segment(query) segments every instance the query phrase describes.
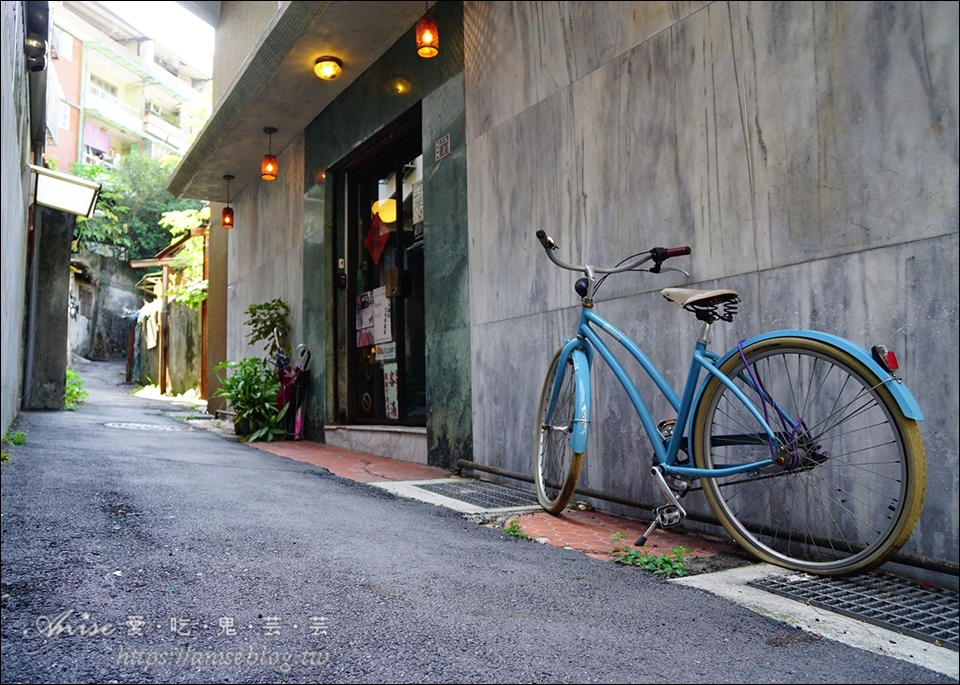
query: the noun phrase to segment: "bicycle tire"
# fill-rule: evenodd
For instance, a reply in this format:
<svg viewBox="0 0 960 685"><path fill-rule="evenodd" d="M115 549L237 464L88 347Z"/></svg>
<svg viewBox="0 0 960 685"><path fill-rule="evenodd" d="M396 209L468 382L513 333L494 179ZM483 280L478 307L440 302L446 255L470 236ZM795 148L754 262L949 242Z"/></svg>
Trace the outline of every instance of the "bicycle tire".
<svg viewBox="0 0 960 685"><path fill-rule="evenodd" d="M754 343L742 351L750 369L746 372L741 354L735 354L719 369L739 387L761 412L769 412L768 423L781 440L782 447L772 447L766 437L750 442L744 436L761 434L760 423L716 376L707 381L693 420L693 455L696 466L707 469L777 455L783 462L760 473L701 479L705 496L722 525L741 546L763 561L810 574L841 576L873 570L895 555L911 535L922 509L926 476L924 448L916 421L906 418L892 395L869 368L852 355L820 341L786 336ZM792 432L785 421L775 420L773 401L790 416L801 420ZM763 410L755 385L769 398Z"/></svg>
<svg viewBox="0 0 960 685"><path fill-rule="evenodd" d="M562 348L554 355L543 383L537 413L536 434L534 448L534 472L537 496L540 505L550 514L559 514L566 508L573 496L583 463L585 452L574 452L571 442L571 435L577 407L583 404L578 401L573 362L569 356L562 368L558 369ZM552 417L546 417L557 373L563 373L562 383Z"/></svg>

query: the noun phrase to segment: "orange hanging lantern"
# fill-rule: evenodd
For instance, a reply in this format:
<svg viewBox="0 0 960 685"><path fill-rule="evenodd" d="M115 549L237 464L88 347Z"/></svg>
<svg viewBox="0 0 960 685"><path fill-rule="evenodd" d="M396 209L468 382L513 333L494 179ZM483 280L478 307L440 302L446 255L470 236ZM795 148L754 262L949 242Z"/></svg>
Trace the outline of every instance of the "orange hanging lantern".
<svg viewBox="0 0 960 685"><path fill-rule="evenodd" d="M277 128L267 127L263 131L269 135L269 141L268 154L263 157L261 168L261 179L271 181L276 180L278 172L278 164L277 157L272 154L272 135L277 132Z"/></svg>
<svg viewBox="0 0 960 685"><path fill-rule="evenodd" d="M227 186L226 207L222 210L221 219L221 224L224 229L230 229L234 227L234 210L229 206L230 202L230 198L229 187L230 181L234 179L234 176L227 174L222 177L227 181Z"/></svg>
<svg viewBox="0 0 960 685"><path fill-rule="evenodd" d="M432 58L439 54L439 36L436 21L430 16L426 14L417 21L415 30L418 55L424 58Z"/></svg>

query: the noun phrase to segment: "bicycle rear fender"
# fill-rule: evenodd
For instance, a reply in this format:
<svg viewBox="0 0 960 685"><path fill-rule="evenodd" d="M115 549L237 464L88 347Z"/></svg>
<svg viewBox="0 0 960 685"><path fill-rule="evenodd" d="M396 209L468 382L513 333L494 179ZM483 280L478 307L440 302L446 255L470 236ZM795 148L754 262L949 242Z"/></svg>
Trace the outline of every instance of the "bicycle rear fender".
<svg viewBox="0 0 960 685"><path fill-rule="evenodd" d="M755 343L778 337L790 337L810 339L830 345L850 354L869 368L872 373L883 382L897 403L905 417L918 421L924 418L922 411L912 394L903 382L896 379L873 359L870 352L850 341L835 335L811 330L780 330L759 335L742 342L744 348ZM739 349L734 347L716 362L717 369L734 355L739 354ZM703 390L709 378L709 374L698 390L696 399L693 406L698 407Z"/></svg>

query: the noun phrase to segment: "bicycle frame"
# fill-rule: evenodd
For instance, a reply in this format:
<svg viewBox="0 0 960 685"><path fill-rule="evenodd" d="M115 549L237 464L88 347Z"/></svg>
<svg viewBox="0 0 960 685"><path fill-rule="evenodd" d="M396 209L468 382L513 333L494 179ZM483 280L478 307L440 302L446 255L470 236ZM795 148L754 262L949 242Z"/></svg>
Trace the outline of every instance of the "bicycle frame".
<svg viewBox="0 0 960 685"><path fill-rule="evenodd" d="M695 345L682 395L677 394L656 366L631 338L618 329L588 306L582 306L576 337L565 342L559 363L564 364L579 350L587 360L586 370L578 360L573 364L578 385L588 385L587 379L578 376L591 373L595 349L613 372L630 399L644 427L655 453L655 462L669 475L692 479L708 477L722 477L748 472L756 472L774 463L774 457L729 467L705 469L679 465L677 458L682 444L687 437L687 426L697 397L701 370L714 376L731 390L758 421L773 445L779 446L781 441L757 407L717 367L718 355L708 351L705 335L700 335ZM663 439L637 387L619 360L592 327L597 326L619 343L639 364L678 414L670 440ZM590 393L583 393L585 407L580 408L580 414L588 419L590 411ZM559 388L555 384L551 398L549 414L552 414ZM583 447L575 447L575 451L585 450L586 430L582 430Z"/></svg>

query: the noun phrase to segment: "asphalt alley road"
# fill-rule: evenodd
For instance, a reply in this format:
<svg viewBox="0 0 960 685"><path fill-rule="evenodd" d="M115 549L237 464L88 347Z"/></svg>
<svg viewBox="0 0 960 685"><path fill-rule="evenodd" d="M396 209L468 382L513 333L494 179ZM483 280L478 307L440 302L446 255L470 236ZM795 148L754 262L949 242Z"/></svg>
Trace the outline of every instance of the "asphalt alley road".
<svg viewBox="0 0 960 685"><path fill-rule="evenodd" d="M337 477L324 470L242 445L172 418L171 403L132 397L120 383L120 364L81 363L79 369L91 396L77 412L24 412L16 426L27 434L27 445L7 448L13 459L2 466L2 682L344 682L953 683L957 680L906 662L814 636L700 589L567 550L515 539L498 530L468 522L454 512Z"/></svg>

